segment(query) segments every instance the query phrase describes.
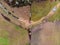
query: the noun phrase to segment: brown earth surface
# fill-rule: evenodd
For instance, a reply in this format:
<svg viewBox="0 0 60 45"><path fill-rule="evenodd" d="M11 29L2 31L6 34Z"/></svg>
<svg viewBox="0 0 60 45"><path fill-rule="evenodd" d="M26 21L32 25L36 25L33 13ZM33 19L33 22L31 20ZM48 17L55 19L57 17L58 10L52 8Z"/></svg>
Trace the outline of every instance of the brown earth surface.
<svg viewBox="0 0 60 45"><path fill-rule="evenodd" d="M9 44L7 45L27 45L29 41L28 42L29 38L28 40L28 34L26 30L21 28L18 28L17 30L17 26L11 23L10 23L4 19L1 15L0 13L0 37L4 37L2 38L7 37L9 41Z"/></svg>
<svg viewBox="0 0 60 45"><path fill-rule="evenodd" d="M31 40L31 45L58 45L60 42L58 42L59 41L59 36L60 34L59 33L60 31L59 30L60 30L60 25L59 26L60 22L58 21L58 22L54 22L52 23L52 22L47 22L40 25L39 25L33 28L32 30L32 40ZM9 37L9 39L11 43L10 43L11 45L26 45L23 43L23 39L25 43L26 43L25 41L28 41L28 38L27 37L28 37L28 35L25 37L26 34L24 34L24 37L23 36L22 37L20 35L21 32L20 31L17 31L13 28L13 26L11 26L12 24L9 24L9 22L5 26L2 24L2 21L4 21L4 19L1 17L2 20L0 20L1 22L0 22L1 24L0 24L1 26L0 27L2 31L2 28L5 28L3 30L6 29L8 32L9 33L8 37ZM30 7L29 6L26 6L26 7L20 7L20 8L12 8L8 6L6 3L2 3L5 4L5 6L7 6L9 11L11 11L13 13L12 11L14 11L14 13L17 17L22 17L25 20L26 19L27 20L27 23L29 21L29 14L30 13L29 10L30 10ZM41 20L37 21L37 23L42 21ZM52 12L52 14L55 12ZM34 24L37 24L34 22ZM20 43L20 41L22 42ZM2 36L2 33L1 33ZM21 38L21 39L18 38ZM7 28L7 27L9 27ZM16 41L16 40L18 40ZM29 7L29 8L28 7ZM51 14L51 13L50 14ZM50 15L49 16L50 16ZM44 18L45 19L45 18ZM26 21L25 21L26 22ZM21 40L22 39L22 40Z"/></svg>
<svg viewBox="0 0 60 45"><path fill-rule="evenodd" d="M18 17L20 19L16 20L14 19L9 16L7 16L11 18L9 19L13 20L11 21L15 23L16 21L17 23L17 24L24 28L28 28L30 24L29 22L30 12L30 6L28 5L29 6L18 7L20 8L14 7L14 8L10 6L4 1L2 0L1 2L4 7L7 8L8 11L10 12L14 15ZM4 13L4 15L5 15L5 14Z"/></svg>
<svg viewBox="0 0 60 45"><path fill-rule="evenodd" d="M31 45L60 45L60 21L56 21L58 22L47 22L40 24L33 28L32 29L32 36Z"/></svg>

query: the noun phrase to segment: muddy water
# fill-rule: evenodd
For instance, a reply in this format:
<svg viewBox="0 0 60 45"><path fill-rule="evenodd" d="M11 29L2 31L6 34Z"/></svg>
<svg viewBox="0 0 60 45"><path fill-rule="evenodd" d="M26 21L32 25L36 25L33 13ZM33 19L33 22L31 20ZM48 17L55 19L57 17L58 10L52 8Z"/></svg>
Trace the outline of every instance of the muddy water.
<svg viewBox="0 0 60 45"><path fill-rule="evenodd" d="M60 38L59 40L60 36L60 21L56 21L58 22L46 22L42 24L37 25L36 27L32 28L32 34L31 45L60 45L60 40L59 42Z"/></svg>

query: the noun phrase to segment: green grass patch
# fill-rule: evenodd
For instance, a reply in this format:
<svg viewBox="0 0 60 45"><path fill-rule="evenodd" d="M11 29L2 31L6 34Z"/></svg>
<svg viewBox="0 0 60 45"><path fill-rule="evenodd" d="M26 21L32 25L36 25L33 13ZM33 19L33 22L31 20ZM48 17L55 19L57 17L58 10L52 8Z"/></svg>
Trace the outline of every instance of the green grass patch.
<svg viewBox="0 0 60 45"><path fill-rule="evenodd" d="M9 42L8 38L6 38L0 37L0 45L9 45Z"/></svg>
<svg viewBox="0 0 60 45"><path fill-rule="evenodd" d="M16 31L17 30L20 30L20 27L19 26L15 26Z"/></svg>
<svg viewBox="0 0 60 45"><path fill-rule="evenodd" d="M50 2L46 1L44 2L37 3L35 2L33 3L31 8L32 16L32 20L35 21L36 21L47 15L49 12L58 2Z"/></svg>
<svg viewBox="0 0 60 45"><path fill-rule="evenodd" d="M60 20L60 8L59 8L54 15L49 18L48 21L51 21Z"/></svg>
<svg viewBox="0 0 60 45"><path fill-rule="evenodd" d="M22 32L21 33L21 35L23 35L27 34L27 30L24 29L16 25L14 26L15 30Z"/></svg>
<svg viewBox="0 0 60 45"><path fill-rule="evenodd" d="M0 30L0 45L9 45L9 41L8 36L9 35L8 31L4 30Z"/></svg>

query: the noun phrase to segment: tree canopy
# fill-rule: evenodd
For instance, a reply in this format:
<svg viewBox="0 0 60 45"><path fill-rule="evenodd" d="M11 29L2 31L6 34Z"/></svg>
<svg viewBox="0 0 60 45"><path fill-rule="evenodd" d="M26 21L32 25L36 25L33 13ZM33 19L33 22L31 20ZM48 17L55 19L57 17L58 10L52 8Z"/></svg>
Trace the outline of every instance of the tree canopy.
<svg viewBox="0 0 60 45"><path fill-rule="evenodd" d="M9 5L14 7L15 6L19 6L17 7L21 6L32 5L30 4L34 1L32 0L6 0L6 1Z"/></svg>

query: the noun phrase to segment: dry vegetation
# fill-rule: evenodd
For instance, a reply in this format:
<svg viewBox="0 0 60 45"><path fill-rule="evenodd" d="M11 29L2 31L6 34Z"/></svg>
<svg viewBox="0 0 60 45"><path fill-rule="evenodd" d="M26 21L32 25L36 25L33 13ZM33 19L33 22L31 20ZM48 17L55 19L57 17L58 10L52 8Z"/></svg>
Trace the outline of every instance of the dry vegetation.
<svg viewBox="0 0 60 45"><path fill-rule="evenodd" d="M28 43L28 35L26 30L19 27L15 25L10 23L2 18L1 14L0 17L0 45L27 45Z"/></svg>
<svg viewBox="0 0 60 45"><path fill-rule="evenodd" d="M58 2L52 2L46 1L44 2L37 3L35 2L33 3L31 8L32 16L32 20L35 21L36 21L47 15L49 12Z"/></svg>

